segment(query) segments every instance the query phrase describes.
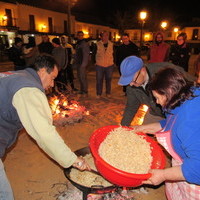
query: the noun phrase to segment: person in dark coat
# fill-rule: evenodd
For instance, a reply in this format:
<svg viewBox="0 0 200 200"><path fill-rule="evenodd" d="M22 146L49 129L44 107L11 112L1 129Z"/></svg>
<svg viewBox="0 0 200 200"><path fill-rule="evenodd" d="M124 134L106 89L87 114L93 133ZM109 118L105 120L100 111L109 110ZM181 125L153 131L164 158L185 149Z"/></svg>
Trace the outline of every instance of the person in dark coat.
<svg viewBox="0 0 200 200"><path fill-rule="evenodd" d="M170 49L169 60L169 62L173 62L172 63L181 67L187 72L188 72L188 66L191 53L190 47L189 46L186 42L187 36L185 33L181 33L177 36L177 40L176 44L172 45Z"/></svg>
<svg viewBox="0 0 200 200"><path fill-rule="evenodd" d="M46 34L45 34L40 37L42 37L42 41L38 46L39 52L42 53L46 53L51 55L52 53L53 48L54 48L52 44L49 39L48 35Z"/></svg>
<svg viewBox="0 0 200 200"><path fill-rule="evenodd" d="M118 67L119 73L121 75L120 69L120 65L121 63L126 57L136 55L134 56L139 56L139 47L130 40L129 35L128 33L124 33L122 36L122 44L116 48L115 58L115 62Z"/></svg>
<svg viewBox="0 0 200 200"><path fill-rule="evenodd" d="M25 59L24 59L22 50L23 42L21 38L17 37L16 36L14 44L10 49L9 47L8 54L9 60L13 62L14 66L14 70L20 70L25 69Z"/></svg>
<svg viewBox="0 0 200 200"><path fill-rule="evenodd" d="M128 33L124 33L122 36L122 44L120 46L116 47L115 59L115 63L118 68L118 70L121 77L121 75L120 66L122 61L126 58L126 57L136 55L134 56L139 56L139 47L130 40L129 35ZM126 86L123 86L123 91L125 94L126 96Z"/></svg>
<svg viewBox="0 0 200 200"><path fill-rule="evenodd" d="M126 105L121 122L122 127L123 126L130 126L133 119L137 111L141 104L146 104L149 108L149 112L147 116L150 114L152 118L156 121L158 121L158 117L164 118L161 107L155 102L152 94L150 90L149 92L148 86L152 76L156 73L161 69L166 67L170 67L175 68L184 73L185 77L189 80L194 82L196 78L183 70L183 68L172 64L172 63L167 62L155 63L150 63L145 66L141 58L134 56L130 56L126 58L125 58L121 64L120 66L122 75L121 76L118 83L120 85L128 85L127 88L127 101ZM145 124L145 120L144 118L144 122Z"/></svg>
<svg viewBox="0 0 200 200"><path fill-rule="evenodd" d="M23 49L24 58L26 63L26 67L33 67L34 63L36 58L39 54L38 48L35 41L35 38L30 36L28 39L28 43L26 44L25 45Z"/></svg>
<svg viewBox="0 0 200 200"><path fill-rule="evenodd" d="M84 38L84 34L82 31L78 31L77 34L77 42L75 46L75 61L74 63L77 69L77 74L80 85L80 90L77 92L83 97L87 97L88 95L88 90L87 73L87 67L89 63L90 51L89 45L87 41Z"/></svg>

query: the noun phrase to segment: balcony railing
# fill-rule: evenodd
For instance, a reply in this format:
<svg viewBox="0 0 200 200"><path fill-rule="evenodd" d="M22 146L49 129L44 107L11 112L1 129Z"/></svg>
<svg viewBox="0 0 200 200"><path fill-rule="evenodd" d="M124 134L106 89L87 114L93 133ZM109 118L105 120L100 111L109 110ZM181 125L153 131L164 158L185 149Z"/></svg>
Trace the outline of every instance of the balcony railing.
<svg viewBox="0 0 200 200"><path fill-rule="evenodd" d="M5 18L7 19L3 18L1 19L0 20L0 26L3 27L17 27L17 18Z"/></svg>

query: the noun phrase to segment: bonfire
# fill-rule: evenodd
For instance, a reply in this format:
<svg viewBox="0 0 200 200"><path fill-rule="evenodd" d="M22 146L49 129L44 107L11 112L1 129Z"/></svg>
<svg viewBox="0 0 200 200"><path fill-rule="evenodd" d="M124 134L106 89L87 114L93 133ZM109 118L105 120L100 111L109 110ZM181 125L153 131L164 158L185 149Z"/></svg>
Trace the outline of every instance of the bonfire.
<svg viewBox="0 0 200 200"><path fill-rule="evenodd" d="M54 94L50 96L49 97L49 104L52 111L54 125L57 126L64 126L68 124L73 124L81 121L85 115L89 115L89 111L88 110L87 112L85 107L80 105L78 101L71 99L69 95L65 95L61 93L57 93L59 94Z"/></svg>

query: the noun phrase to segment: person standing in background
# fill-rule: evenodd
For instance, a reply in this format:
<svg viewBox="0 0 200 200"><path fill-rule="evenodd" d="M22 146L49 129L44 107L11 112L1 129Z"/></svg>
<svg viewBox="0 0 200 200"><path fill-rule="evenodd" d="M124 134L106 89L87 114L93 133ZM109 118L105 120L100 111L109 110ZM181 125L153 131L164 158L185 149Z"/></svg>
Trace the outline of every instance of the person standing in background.
<svg viewBox="0 0 200 200"><path fill-rule="evenodd" d="M131 41L128 33L124 33L123 35L122 33L121 41L122 39L122 44L116 48L115 57L115 61L116 65L118 68L120 76L121 76L120 66L122 61L127 57L130 56L138 56L139 58L140 51L139 53L139 48L136 44Z"/></svg>
<svg viewBox="0 0 200 200"><path fill-rule="evenodd" d="M60 91L65 91L66 89L66 70L68 62L68 56L67 49L63 48L60 44L60 42L59 38L54 38L52 39L52 43L54 47L54 49L52 51L52 55L55 59L58 65L58 70L59 72L57 78L55 80L57 88Z"/></svg>
<svg viewBox="0 0 200 200"><path fill-rule="evenodd" d="M50 41L50 40L47 34L45 34L41 36L42 40L42 41L38 46L39 52L42 53L46 53L51 55L52 53L53 48L54 48L51 42Z"/></svg>
<svg viewBox="0 0 200 200"><path fill-rule="evenodd" d="M169 60L169 62L171 62L176 65L181 66L187 73L188 71L188 66L191 53L190 50L191 52L190 48L186 42L187 38L187 37L186 33L181 32L177 37L177 41L176 44L172 45L170 49Z"/></svg>
<svg viewBox="0 0 200 200"><path fill-rule="evenodd" d="M122 39L122 44L116 48L115 57L115 63L118 69L119 73L120 77L121 75L120 66L122 61L127 57L130 56L139 56L140 52L139 51L139 47L131 41L128 33L124 33L123 35L122 33L121 41ZM123 86L123 90L125 96L126 94L126 86Z"/></svg>
<svg viewBox="0 0 200 200"><path fill-rule="evenodd" d="M111 86L112 76L114 68L114 61L113 48L113 44L110 40L109 42L109 35L107 31L104 32L100 34L101 40L97 42L97 47L96 54L95 59L96 57L96 92L97 98L100 98L102 94L103 88L103 82L105 76L106 86L106 95L109 99L111 96Z"/></svg>
<svg viewBox="0 0 200 200"><path fill-rule="evenodd" d="M25 59L24 59L22 50L23 42L21 38L17 37L16 36L15 41L12 47L10 49L9 47L8 54L9 60L13 62L14 66L14 70L20 70L25 69Z"/></svg>
<svg viewBox="0 0 200 200"><path fill-rule="evenodd" d="M75 46L75 63L74 63L77 69L77 74L80 85L80 89L78 93L79 94L84 97L87 97L88 95L88 91L87 74L87 67L89 63L90 49L89 45L85 39L84 38L84 34L82 31L78 31L77 34L77 42Z"/></svg>
<svg viewBox="0 0 200 200"><path fill-rule="evenodd" d="M151 45L149 50L148 57L148 62L151 63L167 62L169 58L169 55L170 45L164 42L163 34L160 32L158 32L157 34L156 32L154 44Z"/></svg>
<svg viewBox="0 0 200 200"><path fill-rule="evenodd" d="M68 55L68 62L66 70L66 83L67 85L69 81L71 88L73 91L77 91L77 90L74 85L74 77L72 65L73 61L73 56L75 53L75 51L72 45L67 42L67 37L65 36L61 36L60 40L61 42L61 46L65 49L67 49Z"/></svg>
<svg viewBox="0 0 200 200"><path fill-rule="evenodd" d="M32 67L34 64L35 58L39 55L39 51L35 41L35 38L33 37L29 37L28 39L28 43L24 46L23 51L24 56L26 64L26 67Z"/></svg>

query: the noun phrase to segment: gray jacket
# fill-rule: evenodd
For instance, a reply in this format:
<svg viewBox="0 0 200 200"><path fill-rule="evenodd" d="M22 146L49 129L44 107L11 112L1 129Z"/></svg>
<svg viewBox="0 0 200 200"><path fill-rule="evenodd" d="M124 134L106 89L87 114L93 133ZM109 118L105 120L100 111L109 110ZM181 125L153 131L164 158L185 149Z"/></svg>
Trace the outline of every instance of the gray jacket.
<svg viewBox="0 0 200 200"><path fill-rule="evenodd" d="M65 69L67 67L68 61L68 54L67 49L64 48L60 46L61 47L55 47L52 51L52 55L56 61L58 65L59 71L62 69Z"/></svg>
<svg viewBox="0 0 200 200"><path fill-rule="evenodd" d="M88 65L90 52L90 48L88 43L83 39L83 40L78 41L75 48L76 53L75 56L75 63L76 65L80 65L82 67L86 67Z"/></svg>
<svg viewBox="0 0 200 200"><path fill-rule="evenodd" d="M149 106L150 112L150 114L158 116L164 117L161 106L157 104L154 100L152 93L148 90L147 86L145 89L142 87L137 87L128 85L126 90L127 94L127 101L123 115L123 117L121 123L122 126L130 126L131 123L138 109L141 104L145 104ZM173 67L179 70L184 74L187 79L191 81L195 81L195 77L184 71L184 69L178 66L173 65L172 63L167 62L163 62L161 63L151 63L146 65L146 68L150 78L158 71L163 68L168 67Z"/></svg>

